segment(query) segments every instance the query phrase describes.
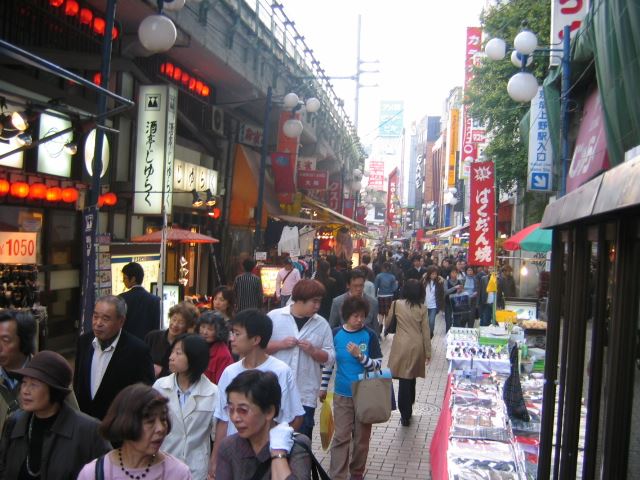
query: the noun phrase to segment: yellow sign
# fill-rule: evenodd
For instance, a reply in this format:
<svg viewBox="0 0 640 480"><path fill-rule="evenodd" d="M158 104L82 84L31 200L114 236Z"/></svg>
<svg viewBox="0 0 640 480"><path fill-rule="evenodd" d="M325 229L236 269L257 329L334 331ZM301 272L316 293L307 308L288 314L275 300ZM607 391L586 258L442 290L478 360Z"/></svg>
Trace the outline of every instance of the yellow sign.
<svg viewBox="0 0 640 480"><path fill-rule="evenodd" d="M455 187L456 183L456 153L458 149L459 127L459 109L452 109L450 112L450 121L449 130L450 134L449 141L450 148L449 152L448 171L448 187Z"/></svg>
<svg viewBox="0 0 640 480"><path fill-rule="evenodd" d="M272 297L275 295L276 287L276 279L278 272L280 268L276 266L263 266L260 270L260 274L262 286L263 294L266 297Z"/></svg>

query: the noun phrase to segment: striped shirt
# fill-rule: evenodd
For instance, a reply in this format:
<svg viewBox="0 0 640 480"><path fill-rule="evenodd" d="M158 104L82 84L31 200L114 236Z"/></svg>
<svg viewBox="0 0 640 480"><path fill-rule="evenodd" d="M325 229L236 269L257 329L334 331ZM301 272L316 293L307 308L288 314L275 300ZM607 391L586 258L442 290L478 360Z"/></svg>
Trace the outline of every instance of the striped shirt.
<svg viewBox="0 0 640 480"><path fill-rule="evenodd" d="M245 273L238 275L235 280L233 289L235 294L237 311L241 311L250 308L262 309L263 297L261 281L259 277L246 271Z"/></svg>

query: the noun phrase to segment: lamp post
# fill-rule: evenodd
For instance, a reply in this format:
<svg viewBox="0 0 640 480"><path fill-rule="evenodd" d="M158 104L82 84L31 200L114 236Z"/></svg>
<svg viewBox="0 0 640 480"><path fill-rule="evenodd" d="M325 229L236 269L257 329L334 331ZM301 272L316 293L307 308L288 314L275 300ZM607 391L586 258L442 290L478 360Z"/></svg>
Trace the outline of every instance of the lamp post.
<svg viewBox="0 0 640 480"><path fill-rule="evenodd" d="M258 195L255 213L256 226L254 236L254 249L259 248L262 243L262 220L264 197L264 190L266 166L266 161L268 154L268 146L269 124L270 116L273 105L273 90L271 86L267 89L266 102L263 123L263 136L262 140L259 170ZM318 111L321 105L319 100L314 97L310 97L303 104L296 93L288 93L282 98L281 105L286 109L291 111L292 118L288 119L283 125L283 134L290 138L298 138L301 134L303 130L303 125L301 121L295 118L295 113L301 109L303 105L308 113L314 113Z"/></svg>
<svg viewBox="0 0 640 480"><path fill-rule="evenodd" d="M562 49L548 48L539 49L536 35L527 29L523 30L514 38L514 49L511 55L511 61L522 70L511 77L507 86L507 90L511 98L517 102L526 103L531 101L537 93L538 89L537 79L529 72L525 70L532 62L532 56L536 53L545 53L562 52L561 71L561 122L560 135L562 172L561 177L561 183L559 187L559 197L564 196L566 192L566 183L569 158L569 143L568 139L569 119L568 103L569 99L570 75L570 27L564 25ZM490 60L502 60L506 54L506 44L504 40L499 38L492 38L485 46L485 53Z"/></svg>

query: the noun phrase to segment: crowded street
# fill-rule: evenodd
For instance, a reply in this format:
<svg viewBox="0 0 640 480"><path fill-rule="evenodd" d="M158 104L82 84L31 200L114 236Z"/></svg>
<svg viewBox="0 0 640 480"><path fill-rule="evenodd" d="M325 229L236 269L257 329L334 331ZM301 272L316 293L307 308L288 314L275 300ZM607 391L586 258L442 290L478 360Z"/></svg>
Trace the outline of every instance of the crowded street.
<svg viewBox="0 0 640 480"><path fill-rule="evenodd" d="M22 0L0 1L0 480L619 480L640 478L640 128L640 0Z"/></svg>

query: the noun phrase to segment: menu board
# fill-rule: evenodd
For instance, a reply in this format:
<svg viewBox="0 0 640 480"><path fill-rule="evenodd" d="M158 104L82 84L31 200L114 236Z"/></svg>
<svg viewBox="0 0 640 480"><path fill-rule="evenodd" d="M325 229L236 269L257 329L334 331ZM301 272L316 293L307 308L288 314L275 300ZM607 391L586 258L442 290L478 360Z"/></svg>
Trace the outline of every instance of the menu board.
<svg viewBox="0 0 640 480"><path fill-rule="evenodd" d="M151 282L157 282L160 268L160 254L144 254L140 255L111 256L111 288L113 296L124 292L126 288L122 279L122 269L128 262L137 262L142 266L144 273L144 278L142 284L147 291L151 291Z"/></svg>
<svg viewBox="0 0 640 480"><path fill-rule="evenodd" d="M274 297L276 290L276 279L278 272L280 268L276 266L263 266L260 270L260 275L262 284L263 294L266 297Z"/></svg>

